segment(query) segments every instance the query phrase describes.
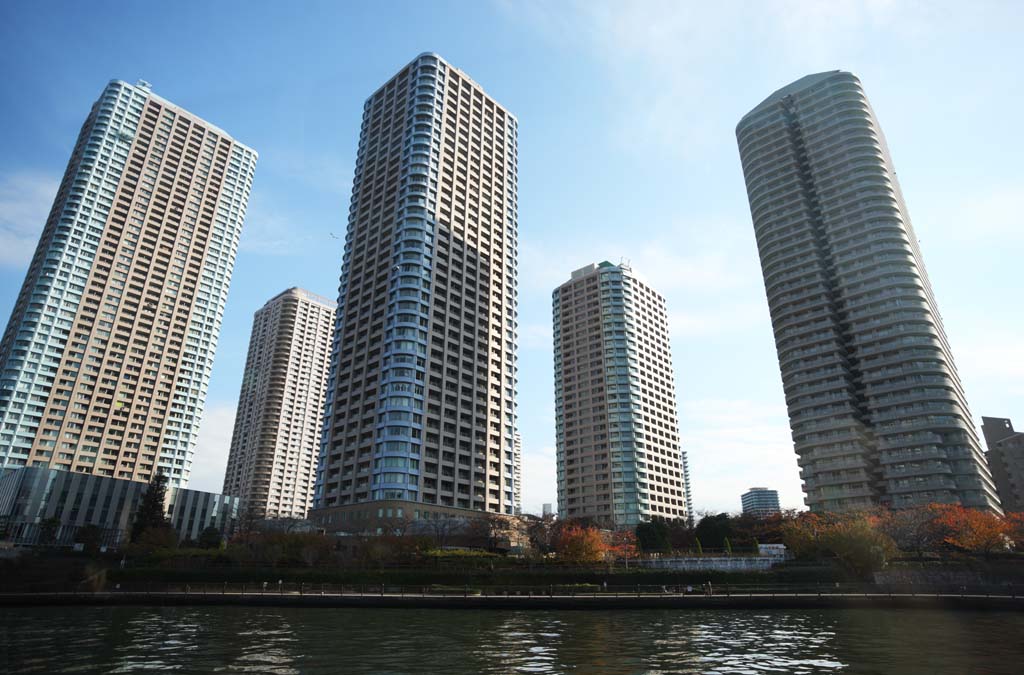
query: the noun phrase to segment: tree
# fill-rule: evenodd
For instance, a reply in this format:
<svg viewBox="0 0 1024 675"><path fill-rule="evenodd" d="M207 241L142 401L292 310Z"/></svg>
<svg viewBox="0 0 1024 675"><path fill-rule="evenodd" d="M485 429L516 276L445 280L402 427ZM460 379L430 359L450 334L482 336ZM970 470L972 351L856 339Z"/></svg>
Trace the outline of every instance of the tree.
<svg viewBox="0 0 1024 675"><path fill-rule="evenodd" d="M426 529L432 537L436 548L442 549L448 546L453 536L465 530L466 522L464 518L458 517L448 517L446 514L441 517L422 521Z"/></svg>
<svg viewBox="0 0 1024 675"><path fill-rule="evenodd" d="M1014 545L1018 551L1024 551L1024 512L1006 513L1005 520L1008 526L1008 534Z"/></svg>
<svg viewBox="0 0 1024 675"><path fill-rule="evenodd" d="M898 550L892 539L875 528L871 520L863 515L854 514L850 517L837 519L827 531L823 542L825 549L833 554L846 569L861 578L870 578L872 573L883 568Z"/></svg>
<svg viewBox="0 0 1024 675"><path fill-rule="evenodd" d="M863 578L882 568L898 550L892 539L875 527L875 521L864 513L804 513L783 526L784 543L797 557L811 559L834 558L851 573Z"/></svg>
<svg viewBox="0 0 1024 675"><path fill-rule="evenodd" d="M655 517L650 522L642 522L637 525L635 531L635 537L640 549L645 553L656 552L666 552L670 550L671 546L669 538L669 525L665 520L659 517Z"/></svg>
<svg viewBox="0 0 1024 675"><path fill-rule="evenodd" d="M166 475L162 473L156 473L152 478L135 514L131 531L131 543L138 543L144 532L151 528L157 529L170 527L165 514L165 506L168 480Z"/></svg>
<svg viewBox="0 0 1024 675"><path fill-rule="evenodd" d="M165 525L149 527L141 531L137 539L133 540L132 544L143 550L150 551L162 549L172 549L176 547L178 543L178 536L176 531L168 524L163 524Z"/></svg>
<svg viewBox="0 0 1024 675"><path fill-rule="evenodd" d="M934 551L943 540L943 535L937 521L938 512L933 505L895 510L882 510L877 515L878 528L892 539L900 550L915 553L920 556L927 551Z"/></svg>
<svg viewBox="0 0 1024 675"><path fill-rule="evenodd" d="M606 555L616 559L629 559L638 557L639 553L637 538L636 534L630 530L613 530L608 535L606 539Z"/></svg>
<svg viewBox="0 0 1024 675"><path fill-rule="evenodd" d="M199 535L198 544L199 548L208 549L217 549L222 547L223 536L220 530L216 527L212 525L204 529Z"/></svg>
<svg viewBox="0 0 1024 675"><path fill-rule="evenodd" d="M597 528L571 523L561 527L557 537L555 549L560 560L579 564L601 562L604 558L607 548Z"/></svg>
<svg viewBox="0 0 1024 675"><path fill-rule="evenodd" d="M94 554L98 552L102 543L103 535L103 530L98 526L93 524L89 524L78 529L75 536L76 543L82 544L85 552L89 554Z"/></svg>
<svg viewBox="0 0 1024 675"><path fill-rule="evenodd" d="M61 522L59 518L55 517L51 517L41 521L39 527L38 543L43 546L52 546L56 544L58 535L61 528Z"/></svg>
<svg viewBox="0 0 1024 675"><path fill-rule="evenodd" d="M543 556L554 552L557 529L557 522L553 514L541 517L529 516L530 519L527 525L527 535L529 542L530 548Z"/></svg>
<svg viewBox="0 0 1024 675"><path fill-rule="evenodd" d="M966 508L958 504L932 505L937 514L936 522L941 532L943 541L957 548L974 553L989 554L996 551L1007 549L1010 542L1011 527L1009 522L991 512Z"/></svg>
<svg viewBox="0 0 1024 675"><path fill-rule="evenodd" d="M721 513L713 515L709 514L704 516L697 525L695 533L702 543L702 545L715 549L719 549L724 548L724 541L732 535L731 520L729 515L725 513Z"/></svg>

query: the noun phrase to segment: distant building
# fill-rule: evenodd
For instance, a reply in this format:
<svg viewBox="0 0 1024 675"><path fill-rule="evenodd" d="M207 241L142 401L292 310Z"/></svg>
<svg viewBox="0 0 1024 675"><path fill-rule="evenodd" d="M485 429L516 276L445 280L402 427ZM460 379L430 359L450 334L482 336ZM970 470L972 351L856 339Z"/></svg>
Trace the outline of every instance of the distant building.
<svg viewBox="0 0 1024 675"><path fill-rule="evenodd" d="M1010 419L982 417L982 428L988 449L987 455L988 461L1004 512L1024 512L1024 433L1015 432Z"/></svg>
<svg viewBox="0 0 1024 675"><path fill-rule="evenodd" d="M224 493L244 498L250 515L259 518L305 518L311 508L319 452L320 434L336 302L298 288L290 288L271 299L255 312L223 487Z"/></svg>
<svg viewBox="0 0 1024 675"><path fill-rule="evenodd" d="M762 487L753 487L741 496L742 510L744 514L750 514L762 517L780 512L780 505L777 491Z"/></svg>
<svg viewBox="0 0 1024 675"><path fill-rule="evenodd" d="M655 517L675 519L688 517L687 461L680 444L665 299L633 273L629 265L604 262L573 271L569 280L554 290L552 296L556 417L556 455L559 517L566 518L591 518L609 528L627 528Z"/></svg>
<svg viewBox="0 0 1024 675"><path fill-rule="evenodd" d="M808 75L776 91L742 118L736 131L796 453L807 505L814 512L858 510L878 506L900 508L932 503L958 503L968 507L999 511L999 502L972 419L884 135L858 78L849 72L833 71Z"/></svg>
<svg viewBox="0 0 1024 675"><path fill-rule="evenodd" d="M149 83L129 84L115 79L104 88L82 127L0 345L0 466L41 467L146 482L160 471L173 487L187 485L227 296L256 163L256 153L211 124L151 92Z"/></svg>
<svg viewBox="0 0 1024 675"><path fill-rule="evenodd" d="M3 538L16 544L38 544L42 523L55 518L59 523L54 544L68 546L75 543L77 533L83 527L91 525L100 528L103 545L116 546L127 542L132 522L140 501L149 487L149 483L43 468L28 467L8 470L0 476L0 530L6 533ZM196 539L203 530L212 525L228 536L234 531L240 511L239 498L181 488L168 487L165 513L181 540Z"/></svg>
<svg viewBox="0 0 1024 675"><path fill-rule="evenodd" d="M544 503L542 506L542 516L547 517L553 515L553 505L550 503Z"/></svg>

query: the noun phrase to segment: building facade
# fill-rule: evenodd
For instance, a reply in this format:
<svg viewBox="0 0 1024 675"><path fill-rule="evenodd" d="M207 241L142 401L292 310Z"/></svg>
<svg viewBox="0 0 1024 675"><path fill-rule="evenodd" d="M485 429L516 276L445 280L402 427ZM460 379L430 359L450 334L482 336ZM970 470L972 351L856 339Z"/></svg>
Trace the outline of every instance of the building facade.
<svg viewBox="0 0 1024 675"><path fill-rule="evenodd" d="M147 83L109 82L84 123L0 345L0 466L46 467L146 482L159 470L176 486L186 485L256 160L256 153L209 123L153 94Z"/></svg>
<svg viewBox="0 0 1024 675"><path fill-rule="evenodd" d="M760 517L768 516L780 512L780 505L777 491L762 487L753 487L741 496L742 512L745 514L751 514Z"/></svg>
<svg viewBox="0 0 1024 675"><path fill-rule="evenodd" d="M522 441L520 432L514 433L514 464L513 468L514 486L513 494L514 508L514 514L521 515L522 511L522 489L523 485L522 480Z"/></svg>
<svg viewBox="0 0 1024 675"><path fill-rule="evenodd" d="M372 500L409 501L404 510L416 510L418 504L511 515L515 510L515 477L517 281L517 120L465 74L434 54L421 54L365 101L342 269L315 496L316 509L362 512Z"/></svg>
<svg viewBox="0 0 1024 675"><path fill-rule="evenodd" d="M814 511L841 511L881 505L897 508L935 502L998 510L1000 505L974 427L885 139L858 79L850 73L834 71L807 76L773 93L740 121L736 131L774 332L794 443L799 459L806 504Z"/></svg>
<svg viewBox="0 0 1024 675"><path fill-rule="evenodd" d="M244 498L252 516L262 518L305 518L311 508L319 450L319 442L336 304L332 301L299 288L291 288L274 297L255 313L223 488L224 493Z"/></svg>
<svg viewBox="0 0 1024 675"><path fill-rule="evenodd" d="M140 502L149 487L149 483L46 468L26 467L5 470L0 477L0 524L3 534L0 539L23 545L50 543L60 546L69 546L77 542L77 534L83 527L92 526L100 529L102 545L114 547L127 543L132 523ZM166 495L165 514L181 540L196 540L204 529L212 526L227 536L232 534L239 519L240 505L238 498L182 488L169 488ZM46 543L44 532L52 526L52 541Z"/></svg>
<svg viewBox="0 0 1024 675"><path fill-rule="evenodd" d="M680 444L665 299L636 277L628 265L603 262L578 269L553 294L553 327L556 413L556 453L558 492L558 513L561 518L589 518L609 527L628 528L657 516L672 519L689 517L686 459Z"/></svg>
<svg viewBox="0 0 1024 675"><path fill-rule="evenodd" d="M982 429L988 450L986 454L1002 507L1006 513L1017 512L1024 512L1024 433L1014 431L1011 419L983 417Z"/></svg>

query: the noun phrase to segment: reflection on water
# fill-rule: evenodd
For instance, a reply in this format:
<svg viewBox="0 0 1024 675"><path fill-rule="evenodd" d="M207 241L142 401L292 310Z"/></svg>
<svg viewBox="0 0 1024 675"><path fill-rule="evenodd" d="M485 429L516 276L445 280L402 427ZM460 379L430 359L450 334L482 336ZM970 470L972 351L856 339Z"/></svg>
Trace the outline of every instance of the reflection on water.
<svg viewBox="0 0 1024 675"><path fill-rule="evenodd" d="M281 609L227 607L221 608L87 608L6 610L0 620L0 671L12 673L133 672L152 671L270 673L343 673L347 675L561 673L608 675L729 674L777 673L796 674L1018 673L1023 655L1024 617L1018 614L856 610L774 611L731 610L531 612L412 610Z"/></svg>

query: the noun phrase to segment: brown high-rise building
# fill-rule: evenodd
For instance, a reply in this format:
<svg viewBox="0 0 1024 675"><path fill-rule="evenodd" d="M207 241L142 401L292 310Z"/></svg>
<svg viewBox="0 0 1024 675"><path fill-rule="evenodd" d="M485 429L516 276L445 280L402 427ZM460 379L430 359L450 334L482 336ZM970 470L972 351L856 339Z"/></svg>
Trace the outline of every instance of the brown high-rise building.
<svg viewBox="0 0 1024 675"><path fill-rule="evenodd" d="M561 518L588 518L610 527L627 528L655 517L674 519L689 518L690 511L687 460L680 443L665 299L635 276L629 265L604 262L579 269L553 293L558 508Z"/></svg>
<svg viewBox="0 0 1024 675"><path fill-rule="evenodd" d="M255 313L223 489L224 493L244 498L248 512L256 517L279 518L305 518L312 504L335 306L335 302L299 288L291 288L274 297Z"/></svg>
<svg viewBox="0 0 1024 675"><path fill-rule="evenodd" d="M371 529L370 516L410 518L480 513L513 514L515 509L517 238L517 120L465 74L434 54L421 54L373 94L365 103L345 246L315 499L315 521L330 529Z"/></svg>
<svg viewBox="0 0 1024 675"><path fill-rule="evenodd" d="M257 155L214 126L152 93L148 84L109 82L82 128L0 346L0 465L46 467L147 482L157 470L168 475L172 486L186 485Z"/></svg>

